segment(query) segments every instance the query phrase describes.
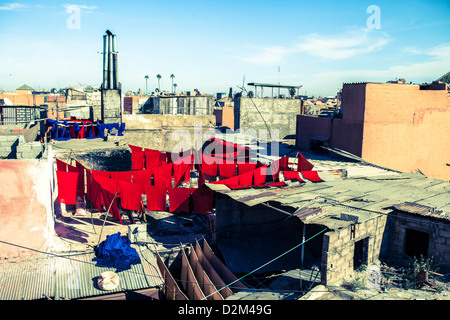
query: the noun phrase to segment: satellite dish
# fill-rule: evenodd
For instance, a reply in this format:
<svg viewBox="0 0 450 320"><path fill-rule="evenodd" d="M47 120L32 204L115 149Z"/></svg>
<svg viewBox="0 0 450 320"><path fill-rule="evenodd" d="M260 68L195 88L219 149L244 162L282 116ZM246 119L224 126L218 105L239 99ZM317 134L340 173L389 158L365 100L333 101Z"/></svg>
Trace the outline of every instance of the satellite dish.
<svg viewBox="0 0 450 320"><path fill-rule="evenodd" d="M14 104L7 98L3 98L4 102L4 105L8 105L12 106Z"/></svg>

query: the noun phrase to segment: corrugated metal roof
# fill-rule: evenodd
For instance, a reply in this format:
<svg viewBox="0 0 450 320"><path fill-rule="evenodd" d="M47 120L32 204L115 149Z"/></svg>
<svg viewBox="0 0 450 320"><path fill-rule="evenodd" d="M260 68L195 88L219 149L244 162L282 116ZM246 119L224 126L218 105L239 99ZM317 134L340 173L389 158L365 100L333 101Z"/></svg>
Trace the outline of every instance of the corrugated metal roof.
<svg viewBox="0 0 450 320"><path fill-rule="evenodd" d="M58 300L73 299L119 292L127 290L136 290L161 286L163 282L156 263L155 255L150 250L140 250L134 245L141 259L141 264L132 265L129 270L117 271L113 268L101 267L96 265L94 252L88 252L63 256L47 255L41 255L23 259L15 263L0 263L0 300L32 300L48 298ZM96 287L97 277L104 271L112 271L117 273L120 278L119 286L115 290L104 291Z"/></svg>
<svg viewBox="0 0 450 320"><path fill-rule="evenodd" d="M273 202L290 207L295 210L302 208L305 210L309 208L314 215L310 217L306 214L304 223L311 223L325 225L331 229L340 228L351 222L338 223L340 218L340 213L344 211L352 211L352 214L361 215L362 220L370 219L378 214L385 214L392 211L394 205L405 202L409 202L428 207L434 207L440 213L427 216L450 220L450 182L429 178L419 174L393 174L377 169L380 174L374 174L368 177L363 177L339 179L334 178L328 181L316 183L307 182L302 184L297 183L282 187L275 187L268 189L242 189L232 190L223 185L215 185L207 184L210 188L239 202L252 206L263 203ZM325 210L319 213L313 210L319 207Z"/></svg>

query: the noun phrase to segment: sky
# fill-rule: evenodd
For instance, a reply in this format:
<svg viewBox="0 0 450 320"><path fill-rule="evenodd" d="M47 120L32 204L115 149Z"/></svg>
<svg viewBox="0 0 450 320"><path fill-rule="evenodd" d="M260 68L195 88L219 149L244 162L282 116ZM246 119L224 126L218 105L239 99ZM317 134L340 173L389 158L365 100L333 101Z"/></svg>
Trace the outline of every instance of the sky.
<svg viewBox="0 0 450 320"><path fill-rule="evenodd" d="M161 74L161 90L171 91L170 75L174 73L177 92L198 89L204 93L229 92L229 87L236 93L243 84L247 90L252 90L249 82L278 83L302 87L299 93L311 96L335 96L346 82L384 82L398 78L415 83L431 82L450 71L450 1L382 1L378 0L336 1L265 1L187 1L140 1L132 0L116 2L100 0L67 1L0 1L0 90L13 90L25 83L37 90L59 89L74 85L89 85L99 88L102 81L102 61L103 37L108 29L117 36L119 77L123 90L146 90L145 74L149 76L148 90L153 92L158 85L156 75Z"/></svg>

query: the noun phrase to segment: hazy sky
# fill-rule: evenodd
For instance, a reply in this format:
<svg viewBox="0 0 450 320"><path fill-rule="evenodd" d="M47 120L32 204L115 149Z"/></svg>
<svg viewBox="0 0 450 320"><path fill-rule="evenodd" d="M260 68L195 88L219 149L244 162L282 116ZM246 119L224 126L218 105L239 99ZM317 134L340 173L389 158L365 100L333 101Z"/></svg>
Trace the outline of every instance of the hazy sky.
<svg viewBox="0 0 450 320"><path fill-rule="evenodd" d="M336 94L344 82L374 81L381 82L401 78L417 83L434 80L450 70L450 1L287 1L283 0L273 1L137 1L133 0L116 2L99 0L89 1L45 1L5 2L0 0L0 89L13 90L25 83L36 89L60 88L81 84L99 87L102 81L102 41L106 30L111 30L117 37L119 80L125 90L145 89L145 75L149 75L149 91L157 87L156 74L162 74L161 89L171 90L170 74L174 74L178 92L197 88L206 93L238 91L243 82L260 82L302 85L301 94L329 96Z"/></svg>

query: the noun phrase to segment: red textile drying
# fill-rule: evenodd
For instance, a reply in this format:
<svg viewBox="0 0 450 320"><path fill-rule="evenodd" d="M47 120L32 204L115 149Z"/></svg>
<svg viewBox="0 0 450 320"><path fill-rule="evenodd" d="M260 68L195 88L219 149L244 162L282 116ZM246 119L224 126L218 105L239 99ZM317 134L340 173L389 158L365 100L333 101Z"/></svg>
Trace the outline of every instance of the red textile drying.
<svg viewBox="0 0 450 320"><path fill-rule="evenodd" d="M238 173L239 175L256 169L257 163L255 162L239 162L237 163L238 169Z"/></svg>
<svg viewBox="0 0 450 320"><path fill-rule="evenodd" d="M134 170L140 170L144 168L144 165L145 155L142 147L132 146L134 145L129 145L130 149L131 149L132 167L131 169Z"/></svg>
<svg viewBox="0 0 450 320"><path fill-rule="evenodd" d="M161 165L160 156L161 156L161 152L157 150L150 149L146 149L145 147L144 152L145 164L145 168L148 169L155 167L157 167Z"/></svg>
<svg viewBox="0 0 450 320"><path fill-rule="evenodd" d="M282 171L286 179L287 180L291 180L296 179L300 182L304 182L305 181L301 179L300 176L299 172L293 171Z"/></svg>
<svg viewBox="0 0 450 320"><path fill-rule="evenodd" d="M172 172L173 168L173 163L168 163L170 164L166 164L159 167L154 168L153 172L154 180L154 185L157 185L165 187L170 187L171 185Z"/></svg>
<svg viewBox="0 0 450 320"><path fill-rule="evenodd" d="M217 181L212 182L212 184L223 184L229 187L232 186L239 186L240 184L240 175L238 176L232 177L230 178Z"/></svg>
<svg viewBox="0 0 450 320"><path fill-rule="evenodd" d="M58 202L66 204L75 205L76 203L77 190L78 172L57 171L58 191Z"/></svg>
<svg viewBox="0 0 450 320"><path fill-rule="evenodd" d="M82 171L81 168L75 167L68 164L67 166L67 170L68 172L79 173L77 180L77 196L83 197L84 195L84 167L82 167L83 169Z"/></svg>
<svg viewBox="0 0 450 320"><path fill-rule="evenodd" d="M300 152L298 152L298 156L297 171L310 171L313 169L314 165L309 162Z"/></svg>
<svg viewBox="0 0 450 320"><path fill-rule="evenodd" d="M281 181L282 182L276 182L270 183L267 185L271 186L276 187L282 186L286 186L287 184L285 182Z"/></svg>
<svg viewBox="0 0 450 320"><path fill-rule="evenodd" d="M114 179L121 181L130 182L132 182L132 179L133 171L115 171L117 172L112 171L110 174L111 178Z"/></svg>
<svg viewBox="0 0 450 320"><path fill-rule="evenodd" d="M266 181L267 165L264 165L258 168L253 171L254 184L256 185L260 185L265 183Z"/></svg>
<svg viewBox="0 0 450 320"><path fill-rule="evenodd" d="M201 188L201 187L196 189L192 192L193 208L193 212L199 214L211 214L213 213L214 191L208 188Z"/></svg>
<svg viewBox="0 0 450 320"><path fill-rule="evenodd" d="M252 171L242 174L239 175L239 185L242 185L251 186L255 183L253 183L254 171Z"/></svg>
<svg viewBox="0 0 450 320"><path fill-rule="evenodd" d="M186 183L190 181L190 174L192 167L193 166L189 163L180 163L178 164L174 162L173 165L173 169L174 173L173 176L175 180L175 186L176 186L182 183Z"/></svg>
<svg viewBox="0 0 450 320"><path fill-rule="evenodd" d="M98 212L102 212L103 198L102 199L101 187L98 183L93 177L93 174L90 172L93 170L88 170L88 176L87 180L88 184L88 197L93 203L93 207L97 208Z"/></svg>
<svg viewBox="0 0 450 320"><path fill-rule="evenodd" d="M224 179L236 176L236 165L233 161L233 163L221 163L218 165L219 175L219 179Z"/></svg>
<svg viewBox="0 0 450 320"><path fill-rule="evenodd" d="M323 181L319 176L317 171L302 171L301 174L308 180L314 182L321 182Z"/></svg>
<svg viewBox="0 0 450 320"><path fill-rule="evenodd" d="M145 192L147 196L147 210L152 211L166 211L166 199L167 189L163 187L157 186L145 185Z"/></svg>
<svg viewBox="0 0 450 320"><path fill-rule="evenodd" d="M56 159L57 172L58 171L67 171L67 163L64 162L58 159Z"/></svg>
<svg viewBox="0 0 450 320"><path fill-rule="evenodd" d="M199 176L198 179L198 187L202 187L204 185L205 181L205 179L200 167L198 171Z"/></svg>
<svg viewBox="0 0 450 320"><path fill-rule="evenodd" d="M120 212L116 200L119 196L114 197L116 193L118 194L118 184L117 180L105 178L100 176L93 175L93 180L97 181L100 187L101 193L105 208L105 210L109 210L114 219L118 219L122 225L122 222Z"/></svg>
<svg viewBox="0 0 450 320"><path fill-rule="evenodd" d="M129 210L142 211L143 206L142 201L141 195L145 193L144 185L136 183L128 182L119 180L118 185L120 196L120 202L123 209Z"/></svg>
<svg viewBox="0 0 450 320"><path fill-rule="evenodd" d="M287 156L285 156L279 159L280 169L278 170L285 171L290 170L289 166L288 165L289 157Z"/></svg>
<svg viewBox="0 0 450 320"><path fill-rule="evenodd" d="M190 197L191 193L196 189L194 188L170 188L168 189L169 201L169 212L185 212L189 213L190 211Z"/></svg>
<svg viewBox="0 0 450 320"><path fill-rule="evenodd" d="M145 169L141 170L138 170L132 171L132 182L141 184L146 185L150 185L153 172L153 170L151 169Z"/></svg>
<svg viewBox="0 0 450 320"><path fill-rule="evenodd" d="M109 171L95 170L91 170L91 173L94 175L103 177L108 178L112 177L111 176Z"/></svg>
<svg viewBox="0 0 450 320"><path fill-rule="evenodd" d="M216 159L213 157L206 155L202 155L202 161L201 166L202 172L206 175L213 177L217 177L218 168L217 159Z"/></svg>

